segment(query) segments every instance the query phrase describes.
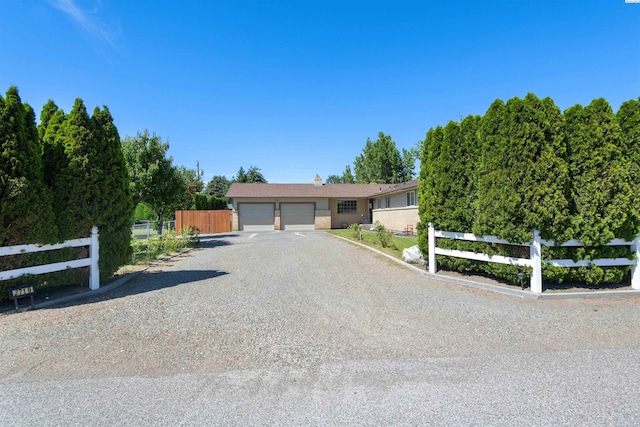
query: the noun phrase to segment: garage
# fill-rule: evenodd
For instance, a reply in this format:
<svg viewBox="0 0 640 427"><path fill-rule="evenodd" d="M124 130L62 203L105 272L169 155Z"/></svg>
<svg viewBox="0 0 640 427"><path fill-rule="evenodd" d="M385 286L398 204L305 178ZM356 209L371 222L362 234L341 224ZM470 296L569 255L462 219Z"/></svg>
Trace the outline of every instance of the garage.
<svg viewBox="0 0 640 427"><path fill-rule="evenodd" d="M239 230L244 231L274 231L274 222L275 216L273 204L245 203L238 204L239 224Z"/></svg>
<svg viewBox="0 0 640 427"><path fill-rule="evenodd" d="M315 203L281 203L280 207L281 211L281 229L286 230L303 231L315 229Z"/></svg>

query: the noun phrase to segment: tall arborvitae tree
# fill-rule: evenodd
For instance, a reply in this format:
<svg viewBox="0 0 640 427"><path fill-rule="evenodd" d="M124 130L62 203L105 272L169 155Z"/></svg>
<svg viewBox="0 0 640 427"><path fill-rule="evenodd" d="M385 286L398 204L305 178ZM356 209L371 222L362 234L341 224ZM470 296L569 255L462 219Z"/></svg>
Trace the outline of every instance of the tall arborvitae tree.
<svg viewBox="0 0 640 427"><path fill-rule="evenodd" d="M65 146L64 137L60 129L66 117L63 111L56 107L53 101L49 101L42 110L38 132L40 136L42 147L42 156L45 182L50 189L54 189L56 178L62 169L66 168L68 164L68 158L65 152Z"/></svg>
<svg viewBox="0 0 640 427"><path fill-rule="evenodd" d="M21 101L16 87L10 87L4 99L0 96L0 247L24 243L50 243L56 241L57 233L51 205L52 201L51 195L44 183L42 166L41 151L33 110Z"/></svg>
<svg viewBox="0 0 640 427"><path fill-rule="evenodd" d="M64 143L64 149L68 162L56 175L54 185L55 208L60 237L64 240L86 236L90 234L92 223L92 219L98 215L99 207L92 202L100 198L100 190L94 183L102 178L102 171L95 169L94 165L96 160L97 148L92 123L88 115L82 99L76 99L73 108L62 124L60 130Z"/></svg>
<svg viewBox="0 0 640 427"><path fill-rule="evenodd" d="M628 212L632 201L632 190L628 159L624 151L624 145L621 141L620 127L610 106L605 99L595 99L590 105L584 108L578 104L565 111L566 135L569 151L569 160L571 179L572 223L575 238L587 245L595 246L604 244L616 237L631 239L635 236L636 227Z"/></svg>
<svg viewBox="0 0 640 427"><path fill-rule="evenodd" d="M92 224L99 227L100 239L100 250L99 263L101 277L109 277L121 266L127 263L131 258L131 226L134 207L129 182L129 177L123 155L120 137L109 110L105 105L102 110L96 107L92 117L95 141L97 145L96 155L91 166L96 196L91 202L94 206Z"/></svg>
<svg viewBox="0 0 640 427"><path fill-rule="evenodd" d="M463 231L471 232L475 219L475 213L474 206L477 196L478 164L480 153L480 144L478 134L481 124L481 116L477 115L469 115L461 121L460 128L462 139L459 156L463 166L459 171L461 177L464 181L464 191L462 198L459 202L460 215L458 216L460 224L460 230Z"/></svg>
<svg viewBox="0 0 640 427"><path fill-rule="evenodd" d="M640 97L636 100L630 100L623 103L618 111L616 116L619 124L621 133L620 138L629 162L629 170L633 193L633 197L632 201L629 205L630 211L630 219L634 225L634 230L632 234L636 236L640 235Z"/></svg>
<svg viewBox="0 0 640 427"><path fill-rule="evenodd" d="M428 254L428 238L427 227L430 222L435 222L442 216L442 212L438 207L439 193L436 184L437 179L436 174L436 169L440 154L444 132L442 127L439 126L434 129L430 129L426 135L421 156L421 165L419 177L419 195L418 200L420 221L418 225L418 243L421 250L424 254Z"/></svg>
<svg viewBox="0 0 640 427"><path fill-rule="evenodd" d="M482 156L479 164L478 197L476 202L477 214L474 230L475 234L492 234L513 242L525 242L531 240L533 227L538 229L543 237L564 241L568 216L568 202L566 196L566 188L568 177L566 163L564 159L566 150L562 130L563 126L562 115L550 98L540 99L529 93L524 99L515 97L504 104L498 100L488 110L481 127Z"/></svg>
<svg viewBox="0 0 640 427"><path fill-rule="evenodd" d="M49 122L53 116L59 109L53 100L50 99L43 107L41 111L40 118L40 122L38 126L38 133L40 140L43 140L48 126Z"/></svg>

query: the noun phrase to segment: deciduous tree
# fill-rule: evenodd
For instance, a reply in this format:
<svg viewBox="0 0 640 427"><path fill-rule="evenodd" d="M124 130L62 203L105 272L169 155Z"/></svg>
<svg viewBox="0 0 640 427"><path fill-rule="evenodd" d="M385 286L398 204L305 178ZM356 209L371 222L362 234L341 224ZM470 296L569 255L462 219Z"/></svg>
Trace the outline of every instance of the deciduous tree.
<svg viewBox="0 0 640 427"><path fill-rule="evenodd" d="M378 139L374 142L368 138L361 154L357 156L354 162L355 170L355 180L359 183L395 183L402 182L405 177L405 173L401 156L394 142L389 135L379 132Z"/></svg>
<svg viewBox="0 0 640 427"><path fill-rule="evenodd" d="M173 158L167 156L168 144L155 134L151 135L146 129L143 133L139 133L134 137L126 137L122 143L124 156L130 175L130 185L133 196L134 204L145 202L149 204L157 215L156 221L158 230L162 230L165 215L173 211L178 206L185 191L185 184L176 167L173 166Z"/></svg>

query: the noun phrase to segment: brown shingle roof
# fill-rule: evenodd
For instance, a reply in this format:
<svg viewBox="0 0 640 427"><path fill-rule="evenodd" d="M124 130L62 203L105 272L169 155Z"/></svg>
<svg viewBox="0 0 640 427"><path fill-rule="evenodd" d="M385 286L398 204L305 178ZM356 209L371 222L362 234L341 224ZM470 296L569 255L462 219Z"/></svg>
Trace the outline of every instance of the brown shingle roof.
<svg viewBox="0 0 640 427"><path fill-rule="evenodd" d="M226 197L236 198L249 197L267 197L271 198L300 197L331 198L365 198L378 191L386 185L370 184L325 184L321 186L317 186L313 184L276 184L254 183L233 183L227 193Z"/></svg>
<svg viewBox="0 0 640 427"><path fill-rule="evenodd" d="M417 188L418 184L418 179L412 180L397 184L386 184L378 194L379 195L383 194L387 194L401 191L410 189L411 188Z"/></svg>
<svg viewBox="0 0 640 427"><path fill-rule="evenodd" d="M306 197L317 198L367 198L412 187L417 185L418 180L413 180L405 183L397 184L324 184L320 187L313 184L277 184L255 183L233 183L227 193L225 197L236 198L258 198L262 197L269 198L302 198Z"/></svg>

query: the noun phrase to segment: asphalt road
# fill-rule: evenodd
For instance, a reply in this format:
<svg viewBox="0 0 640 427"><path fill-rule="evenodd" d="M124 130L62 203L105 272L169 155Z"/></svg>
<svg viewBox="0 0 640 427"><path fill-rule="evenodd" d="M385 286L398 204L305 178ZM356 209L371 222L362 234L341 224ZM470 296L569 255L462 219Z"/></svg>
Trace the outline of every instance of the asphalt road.
<svg viewBox="0 0 640 427"><path fill-rule="evenodd" d="M200 248L153 269L113 291L56 307L0 317L0 425L531 425L639 425L640 301L638 297L561 300L527 300L468 288L428 278L370 252L320 232L237 233L204 240Z"/></svg>

